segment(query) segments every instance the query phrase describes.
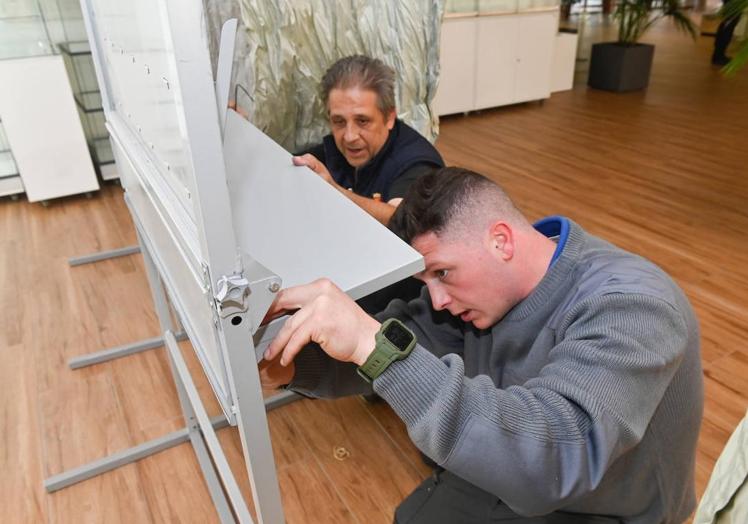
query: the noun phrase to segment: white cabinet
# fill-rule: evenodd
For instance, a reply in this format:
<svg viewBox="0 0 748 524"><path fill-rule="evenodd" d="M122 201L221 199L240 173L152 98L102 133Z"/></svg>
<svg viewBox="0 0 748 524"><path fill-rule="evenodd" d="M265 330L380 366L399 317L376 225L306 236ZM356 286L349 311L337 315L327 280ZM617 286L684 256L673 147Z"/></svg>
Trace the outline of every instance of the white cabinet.
<svg viewBox="0 0 748 524"><path fill-rule="evenodd" d="M475 51L477 57L475 75L475 97L471 109L481 109L509 104L513 103L515 96L515 71L517 62L519 25L515 16L487 16L474 19L476 28L477 44Z"/></svg>
<svg viewBox="0 0 748 524"><path fill-rule="evenodd" d="M554 47L553 70L551 84L551 91L555 93L559 91L569 90L573 88L578 36L576 33L561 32L556 35L556 42Z"/></svg>
<svg viewBox="0 0 748 524"><path fill-rule="evenodd" d="M465 112L473 109L474 101L476 58L476 35L474 18L457 18L449 19L445 18L441 31L440 58L440 72L438 88L433 102L433 106L438 115Z"/></svg>
<svg viewBox="0 0 748 524"><path fill-rule="evenodd" d="M515 72L515 79L514 102L521 102L549 98L551 90L551 76L553 60L553 50L558 27L557 12L546 12L542 13L517 15L519 30L518 35L517 66Z"/></svg>
<svg viewBox="0 0 748 524"><path fill-rule="evenodd" d="M433 103L434 111L439 115L451 114L527 101L544 99L550 96L555 39L558 25L558 11L554 8L532 12L461 17L445 17L442 26L440 54L440 72L439 85Z"/></svg>

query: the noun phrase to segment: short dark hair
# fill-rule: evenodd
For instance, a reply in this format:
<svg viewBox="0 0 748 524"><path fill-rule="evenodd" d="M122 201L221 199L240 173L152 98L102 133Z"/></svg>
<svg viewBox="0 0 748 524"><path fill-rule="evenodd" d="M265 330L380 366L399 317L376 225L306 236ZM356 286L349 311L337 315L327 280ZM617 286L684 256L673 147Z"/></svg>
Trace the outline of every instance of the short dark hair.
<svg viewBox="0 0 748 524"><path fill-rule="evenodd" d="M440 236L457 223L480 219L479 215L486 215L495 218L510 219L522 224L528 223L525 218L502 189L496 183L484 176L464 168L454 167L445 167L420 177L412 184L390 220L389 228L402 239L410 245L416 237L432 232Z"/></svg>
<svg viewBox="0 0 748 524"><path fill-rule="evenodd" d="M326 71L321 81L321 94L325 107L328 107L329 95L332 90L337 88L343 89L355 86L375 92L377 96L377 105L381 112L385 115L395 110L395 75L394 70L379 59L361 55L354 55L339 59Z"/></svg>

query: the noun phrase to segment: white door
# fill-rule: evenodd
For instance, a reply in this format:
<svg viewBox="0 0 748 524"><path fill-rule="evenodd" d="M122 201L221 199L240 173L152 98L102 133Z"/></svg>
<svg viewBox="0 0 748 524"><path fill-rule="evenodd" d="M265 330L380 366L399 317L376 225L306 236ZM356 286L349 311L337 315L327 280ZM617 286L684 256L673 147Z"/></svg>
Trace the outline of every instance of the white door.
<svg viewBox="0 0 748 524"><path fill-rule="evenodd" d="M553 58L553 49L558 26L557 11L519 15L519 33L517 43L517 60L514 102L519 102L544 99L550 97L551 77Z"/></svg>
<svg viewBox="0 0 748 524"><path fill-rule="evenodd" d="M505 16L497 15L478 17L475 109L481 109L509 104L514 101L515 79L519 22L516 16Z"/></svg>
<svg viewBox="0 0 748 524"><path fill-rule="evenodd" d="M440 71L438 87L432 106L435 113L441 115L465 112L472 110L474 101L476 50L476 18L444 18L441 29L440 50Z"/></svg>

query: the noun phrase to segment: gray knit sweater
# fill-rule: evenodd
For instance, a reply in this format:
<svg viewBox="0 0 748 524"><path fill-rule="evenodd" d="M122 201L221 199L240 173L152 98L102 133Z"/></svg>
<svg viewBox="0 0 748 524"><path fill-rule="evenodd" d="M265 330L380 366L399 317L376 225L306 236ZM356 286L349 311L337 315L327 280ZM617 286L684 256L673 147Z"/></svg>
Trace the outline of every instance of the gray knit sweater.
<svg viewBox="0 0 748 524"><path fill-rule="evenodd" d="M579 522L596 521L594 515L607 516L634 523L681 523L695 506L693 483L696 444L702 412L703 392L697 322L687 299L674 282L654 264L588 234L573 222L564 250L532 293L489 330L479 330L444 312L434 312L426 293L409 303L394 300L380 318L398 317L415 331L420 343L407 359L392 364L374 383L374 388L406 423L410 437L419 449L445 468L479 488L496 495L519 515L534 516L560 511L578 514ZM354 373L354 366L333 361L311 346L297 357L297 373L290 388L314 396L337 396L365 391L367 385Z"/></svg>

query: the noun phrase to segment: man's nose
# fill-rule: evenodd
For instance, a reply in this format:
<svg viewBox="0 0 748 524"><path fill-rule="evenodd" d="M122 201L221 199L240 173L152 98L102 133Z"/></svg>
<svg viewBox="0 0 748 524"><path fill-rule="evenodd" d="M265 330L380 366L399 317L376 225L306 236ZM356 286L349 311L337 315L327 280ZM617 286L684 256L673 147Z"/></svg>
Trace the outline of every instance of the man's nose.
<svg viewBox="0 0 748 524"><path fill-rule="evenodd" d="M346 125L344 136L344 140L347 142L352 142L358 139L359 135L358 126L355 125L355 123L350 123Z"/></svg>
<svg viewBox="0 0 748 524"><path fill-rule="evenodd" d="M449 295L440 286L432 284L433 285L427 285L428 290L432 301L432 305L435 310L441 310L445 309L447 305L451 302Z"/></svg>

